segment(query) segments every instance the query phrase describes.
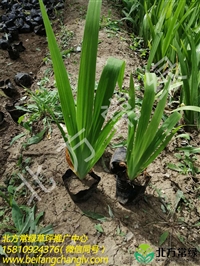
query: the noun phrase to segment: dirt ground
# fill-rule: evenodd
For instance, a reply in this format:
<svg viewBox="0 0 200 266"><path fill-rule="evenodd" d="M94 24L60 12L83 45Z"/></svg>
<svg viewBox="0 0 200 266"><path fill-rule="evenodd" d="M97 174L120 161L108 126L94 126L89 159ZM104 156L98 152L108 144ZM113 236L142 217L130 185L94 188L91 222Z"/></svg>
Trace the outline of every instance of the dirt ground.
<svg viewBox="0 0 200 266"><path fill-rule="evenodd" d="M166 249L173 248L178 252L179 247L184 249L200 248L199 226L195 226L200 222L200 195L199 191L200 185L199 175L193 176L188 173L184 174L171 170L167 167L168 163L178 164L178 160L174 155L182 144L182 138L173 138L169 145L162 153L147 169L148 173L152 176L150 185L148 186L144 197L137 202L123 206L117 202L115 195L115 176L109 173L109 162L114 151L113 145L126 138L127 130L127 120L124 116L117 126L117 133L102 158L93 169L102 178L96 191L88 201L76 204L72 201L63 184L62 176L68 168L65 158L64 142L58 129L53 124L53 131L50 137L45 136L43 140L37 144L32 145L22 151L23 159L31 158L30 168L35 174L41 165L40 175L47 190L35 187L39 200L35 197L32 203L37 203L38 211L45 211L43 225L53 224L54 234L77 234L78 236L87 235L88 239L87 244L106 248L100 256L109 257L109 263L97 265L128 266L142 265L134 258L134 253L139 245L143 243L149 244L157 254L159 247ZM42 78L49 65L44 63L43 58L48 54L46 38L32 34L20 34L20 38L27 50L22 52L19 59L15 61L10 60L6 51L0 50L0 80L10 79L14 85L14 75L18 72L31 72L34 80L31 90L37 89L37 81ZM126 61L126 74L124 84L124 89L128 89L129 75L144 63L137 52L132 51L129 47L131 41L130 36L124 25L118 31L114 31L102 23L99 38L99 45L97 63L97 80L108 57L113 56ZM5 112L6 127L0 131L1 152L0 157L0 182L11 179L12 174L20 171L17 164L25 136L10 146L10 142L14 136L26 130L12 120L11 116L6 110L6 104L10 104L17 99L11 99L0 94L0 111ZM74 33L67 46L76 48L81 46L86 8L86 0L77 0L66 4L66 9L62 16L54 25L58 37L63 25L70 31ZM157 257L148 265L157 266L167 266L184 265L191 266L200 265L200 257L199 252L196 258L178 256L170 257ZM71 82L75 87L79 63L80 53L71 53L69 57L65 58L66 67L70 75ZM110 17L112 21L120 20L120 15L116 8L108 1L103 1L102 14L105 24ZM188 144L199 147L200 142L200 135L196 132L192 132ZM115 95L112 101L108 116L111 117L116 108L120 107L119 98ZM105 217L103 222L88 217L82 212L95 212ZM162 234L168 230L169 236L161 247L158 242ZM30 192L22 199L18 199L22 204L27 204L31 196ZM54 88L54 79L51 71L48 87L50 89ZM24 89L15 85L21 96L25 95ZM177 200L179 191L183 191L184 199ZM95 228L99 223L103 229L102 233ZM199 167L199 155L197 155L196 166ZM70 240L66 240L65 245L73 244ZM5 204L0 197L0 205ZM63 265L76 265L72 263Z"/></svg>

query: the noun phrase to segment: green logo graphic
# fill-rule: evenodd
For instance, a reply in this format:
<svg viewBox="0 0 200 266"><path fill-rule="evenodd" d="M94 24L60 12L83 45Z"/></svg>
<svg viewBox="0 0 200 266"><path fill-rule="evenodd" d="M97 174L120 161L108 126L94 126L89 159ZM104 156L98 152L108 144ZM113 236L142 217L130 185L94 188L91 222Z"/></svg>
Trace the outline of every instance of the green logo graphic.
<svg viewBox="0 0 200 266"><path fill-rule="evenodd" d="M137 261L141 263L146 264L150 263L154 258L155 254L153 251L153 250L149 244L143 244L139 245L139 248L137 248L135 253L134 254L135 257Z"/></svg>

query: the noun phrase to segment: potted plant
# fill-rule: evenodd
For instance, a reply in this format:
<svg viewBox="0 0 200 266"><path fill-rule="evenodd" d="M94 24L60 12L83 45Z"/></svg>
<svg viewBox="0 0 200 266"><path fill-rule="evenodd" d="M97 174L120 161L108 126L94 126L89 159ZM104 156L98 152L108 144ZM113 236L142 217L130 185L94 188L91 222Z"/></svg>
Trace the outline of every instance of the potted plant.
<svg viewBox="0 0 200 266"><path fill-rule="evenodd" d="M69 191L66 180L74 173L82 181L88 173L96 179L95 184L88 190L81 191L75 195L71 194L75 201L81 201L88 198L92 189L96 187L100 179L98 176L91 172L93 167L102 155L105 149L109 143L115 132L114 125L120 117L122 113L116 113L113 118L105 123L105 116L101 114L104 107L108 108L117 82L121 89L123 80L125 64L124 61L110 57L107 61L102 73L95 93L95 81L98 39L101 4L101 0L96 1L90 0L88 6L82 46L79 72L77 90L77 98L75 101L72 93L72 89L69 81L67 72L64 64L49 20L42 0L40 0L40 6L46 31L50 53L52 61L57 86L65 124L68 134L65 133L58 122L57 124L61 132L67 147L66 152L66 157L70 168L63 177L67 189Z"/></svg>
<svg viewBox="0 0 200 266"><path fill-rule="evenodd" d="M137 110L135 102L135 89L132 77L130 78L129 99L129 105L130 109L128 113L128 118L129 122L128 127L127 148L117 149L113 156L110 163L112 172L116 174L117 181L116 190L116 195L120 203L124 204L131 200L135 199L142 194L143 194L150 179L149 175L145 172L143 172L147 167L161 152L167 145L173 136L180 127L174 128L174 127L181 118L181 114L177 112L173 112L164 122L161 121L163 115L168 93L168 89L171 81L169 79L158 99L156 95L157 79L155 73L146 73L144 80L144 96L140 112ZM141 173L143 173L144 181L144 186L141 186L136 180ZM157 99L157 105L154 111L153 109L155 101Z"/></svg>

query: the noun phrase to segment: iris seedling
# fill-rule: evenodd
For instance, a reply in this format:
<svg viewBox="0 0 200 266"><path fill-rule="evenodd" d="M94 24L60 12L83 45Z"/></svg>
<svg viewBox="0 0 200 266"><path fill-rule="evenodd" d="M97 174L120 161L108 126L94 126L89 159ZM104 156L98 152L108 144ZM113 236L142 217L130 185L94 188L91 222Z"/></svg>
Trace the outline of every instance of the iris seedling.
<svg viewBox="0 0 200 266"><path fill-rule="evenodd" d="M116 113L111 120L105 122L105 112L108 109L117 81L121 89L123 80L125 64L124 61L109 57L101 75L96 92L95 91L95 81L98 39L101 4L101 0L96 1L92 0L89 1L84 32L81 55L79 72L77 90L77 99L75 100L73 96L71 87L66 69L48 17L42 0L40 0L40 5L46 31L50 53L53 65L54 72L62 109L65 124L67 131L67 136L58 123L57 124L61 132L67 146L67 159L70 167L75 174L82 180L100 158L115 132L114 126L120 117L120 113Z"/></svg>
<svg viewBox="0 0 200 266"><path fill-rule="evenodd" d="M135 112L135 89L133 81L131 76L130 83L129 99L130 111L128 114L129 122L128 130L127 151L126 157L127 165L127 174L129 179L132 180L138 177L145 169L162 151L167 145L173 136L178 130L180 127L173 128L177 124L181 117L181 114L177 112L172 113L164 122L161 121L163 116L168 93L168 89L170 84L170 79L166 84L155 109L156 110L152 112L156 96L157 76L153 73L146 73L144 81L145 87L144 96L141 108L140 113Z"/></svg>

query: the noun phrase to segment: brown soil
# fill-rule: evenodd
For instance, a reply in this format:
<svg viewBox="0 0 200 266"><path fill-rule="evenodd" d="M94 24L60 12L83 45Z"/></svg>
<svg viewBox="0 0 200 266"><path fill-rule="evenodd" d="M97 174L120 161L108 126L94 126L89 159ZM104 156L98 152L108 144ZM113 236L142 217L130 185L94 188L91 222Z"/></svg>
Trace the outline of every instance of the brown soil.
<svg viewBox="0 0 200 266"><path fill-rule="evenodd" d="M199 226L194 225L200 222L199 193L199 174L194 179L191 174L181 174L167 168L167 163L179 163L174 155L181 146L181 141L175 137L158 158L148 167L147 171L152 177L144 197L135 203L122 206L115 199L115 176L109 173L109 162L114 150L110 144L103 157L93 169L102 178L96 191L87 202L76 204L72 201L63 184L62 177L68 167L65 158L64 142L58 129L53 124L53 131L50 138L46 137L39 143L31 146L22 151L23 159L31 158L30 169L36 173L39 166L43 167L40 172L42 178L42 182L46 189L41 189L37 186L33 187L40 198L39 202L35 197L33 202L37 203L38 211L45 211L44 225L53 224L54 234L76 234L80 236L86 234L88 238L87 244L105 247L105 252L97 255L109 258L109 263L100 265L121 266L142 265L134 258L134 253L139 245L143 243L150 244L154 251L158 250L160 237L165 231L169 231L169 237L161 247L166 248L175 248L176 252L181 248L187 249L200 247ZM37 81L43 77L46 69L51 66L42 63L47 51L47 45L45 37L40 37L34 34L24 34L19 36L26 49L15 62L9 59L6 51L0 50L0 61L1 65L0 80L9 78L14 83L14 75L18 72L31 72L34 77L34 83L31 88L33 90L37 88ZM97 62L97 80L108 57L112 56L126 60L126 75L124 83L126 89L128 85L130 73L135 71L137 67L141 66L142 62L138 54L129 49L130 37L125 29L115 32L102 27L99 36L100 41ZM21 173L17 163L20 156L21 147L25 137L21 138L10 147L10 142L14 136L25 130L13 121L4 106L14 101L0 94L0 103L1 109L6 115L7 128L0 132L1 138L0 168L1 182L10 179L13 173ZM68 45L75 48L80 46L82 40L86 7L85 1L78 0L72 4L67 4L64 19L64 24L68 31L73 31L73 37ZM200 258L180 257L176 253L175 257L156 258L152 263L148 264L153 266L200 265ZM72 53L64 60L73 85L75 86L79 63L80 53ZM127 121L124 117L117 125L117 132L112 142L114 144L126 138L127 130ZM107 1L103 1L102 15L108 18L109 10L113 19L119 19L119 15L115 8ZM103 222L87 217L83 213L88 211L100 214L107 218ZM113 112L120 107L116 95L111 102L111 107L108 115L112 117ZM191 133L190 145L199 146L200 140L199 134ZM177 192L182 190L186 201L181 200L176 206ZM18 199L20 203L27 204L32 193L28 193L27 197ZM54 75L50 75L49 87L54 88ZM104 233L98 232L95 228L96 224L101 224ZM54 24L58 36L60 31L59 20ZM25 93L23 88L16 86L22 97ZM56 183L54 188L51 181L51 177ZM199 155L197 155L197 168L199 165ZM5 204L0 197L0 205ZM64 244L74 243L67 240ZM26 176L31 181L31 177Z"/></svg>

